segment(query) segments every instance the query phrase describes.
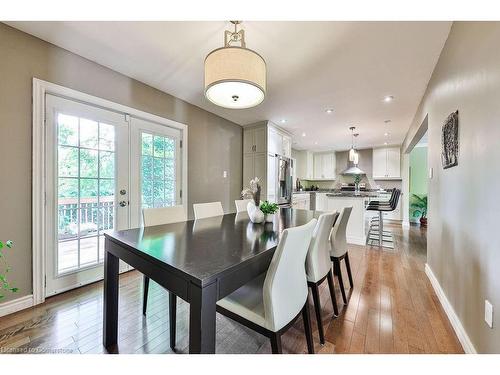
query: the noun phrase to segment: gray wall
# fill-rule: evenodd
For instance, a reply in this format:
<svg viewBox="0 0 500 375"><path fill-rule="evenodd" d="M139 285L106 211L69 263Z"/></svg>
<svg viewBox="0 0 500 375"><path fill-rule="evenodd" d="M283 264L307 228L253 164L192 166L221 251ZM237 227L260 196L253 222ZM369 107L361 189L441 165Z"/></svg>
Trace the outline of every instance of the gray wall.
<svg viewBox="0 0 500 375"><path fill-rule="evenodd" d="M489 298L498 313L500 309L500 238L497 234L499 226L500 202L496 194L500 180L500 148L498 144L500 131L500 22L454 22L448 38L403 146L404 151L411 142L418 128L428 113L428 133L429 143L428 166L433 168L434 176L429 182L428 262L477 351L484 353L500 353L499 313L495 314L494 321L497 327L490 329L484 322L484 300ZM459 138L460 146L458 166L443 171L440 158L441 127L448 114L459 109Z"/></svg>
<svg viewBox="0 0 500 375"><path fill-rule="evenodd" d="M195 202L221 201L226 212L234 211L234 199L238 199L242 186L242 130L240 126L158 90L22 32L0 23L0 175L2 179L0 186L0 240L12 239L15 243L15 249L6 256L13 268L11 280L20 290L18 294L7 296L4 301L30 294L32 290L31 272L31 158L32 78L35 77L177 121L188 125L188 198L189 208ZM223 180L223 170L228 170L228 178Z"/></svg>

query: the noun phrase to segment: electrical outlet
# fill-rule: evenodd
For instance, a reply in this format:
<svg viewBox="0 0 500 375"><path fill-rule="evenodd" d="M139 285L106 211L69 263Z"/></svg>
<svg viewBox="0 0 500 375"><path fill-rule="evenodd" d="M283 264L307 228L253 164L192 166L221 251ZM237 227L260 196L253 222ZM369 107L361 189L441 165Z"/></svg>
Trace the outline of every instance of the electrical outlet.
<svg viewBox="0 0 500 375"><path fill-rule="evenodd" d="M227 173L228 175L227 171L223 171L223 178L227 178Z"/></svg>
<svg viewBox="0 0 500 375"><path fill-rule="evenodd" d="M493 329L493 305L487 300L485 300L485 318L484 316L485 321L491 329L492 327Z"/></svg>
<svg viewBox="0 0 500 375"><path fill-rule="evenodd" d="M432 179L433 177L433 169L431 166L429 169L429 179Z"/></svg>

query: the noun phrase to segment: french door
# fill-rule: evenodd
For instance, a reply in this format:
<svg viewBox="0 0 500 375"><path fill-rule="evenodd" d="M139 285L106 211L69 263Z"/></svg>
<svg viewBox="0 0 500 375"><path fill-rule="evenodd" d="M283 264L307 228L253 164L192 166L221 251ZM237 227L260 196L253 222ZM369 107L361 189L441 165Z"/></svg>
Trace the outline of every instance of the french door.
<svg viewBox="0 0 500 375"><path fill-rule="evenodd" d="M104 232L108 230L121 230L142 225L142 208L186 205L182 195L183 170L184 166L181 151L183 134L181 130L114 111L56 96L46 94L45 160L46 224L47 228L45 296L50 296L103 278L104 242ZM132 268L120 261L120 270L125 271Z"/></svg>
<svg viewBox="0 0 500 375"><path fill-rule="evenodd" d="M54 96L46 95L46 185L47 229L49 234L46 258L46 297L102 278L104 253L104 231L112 229L125 229L129 227L128 193L129 173L128 123L124 115L85 104ZM123 263L120 269L125 270L129 267Z"/></svg>

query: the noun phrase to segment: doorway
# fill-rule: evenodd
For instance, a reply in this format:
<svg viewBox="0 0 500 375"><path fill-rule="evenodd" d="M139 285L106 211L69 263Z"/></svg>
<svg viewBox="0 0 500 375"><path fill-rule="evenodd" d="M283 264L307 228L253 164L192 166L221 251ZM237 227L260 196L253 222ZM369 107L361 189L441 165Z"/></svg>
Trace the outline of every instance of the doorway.
<svg viewBox="0 0 500 375"><path fill-rule="evenodd" d="M183 194L187 189L187 150L183 147L187 134L186 126L181 124L42 81L34 80L39 86L52 90L39 90L39 103L44 109L43 131L39 136L34 132L34 159L40 149L43 162L40 166L34 165L34 181L42 181L40 190L34 182L33 189L34 196L42 196L43 200L34 200L34 212L39 209L43 213L40 218L33 214L34 231L41 232L43 237L39 243L34 236L34 251L33 284L35 304L40 303L47 297L103 279L104 241L104 232L142 226L142 208L182 205L187 212L187 197ZM132 268L123 262L119 265L121 273ZM38 123L34 106L34 128Z"/></svg>

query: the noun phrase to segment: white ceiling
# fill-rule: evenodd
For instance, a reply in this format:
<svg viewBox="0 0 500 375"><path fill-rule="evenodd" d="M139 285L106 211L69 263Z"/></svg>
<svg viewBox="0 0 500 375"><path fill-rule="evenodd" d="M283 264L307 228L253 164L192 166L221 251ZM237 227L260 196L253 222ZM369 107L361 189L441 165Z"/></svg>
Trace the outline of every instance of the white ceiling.
<svg viewBox="0 0 500 375"><path fill-rule="evenodd" d="M7 22L12 26L43 39L242 125L264 120L271 120L294 134L294 147L299 149L334 150L347 149L350 145L349 126L354 125L360 134L357 143L359 148L401 143L412 120L451 27L450 22L243 22L248 46L266 58L268 73L267 97L262 104L251 109L235 110L222 109L208 102L203 95L203 65L205 56L212 50L222 46L224 29L230 29L229 22L216 22ZM396 99L390 103L383 102L384 95L393 95ZM324 111L329 108L335 109L331 115ZM392 120L388 125L383 120ZM283 125L281 119L288 120Z"/></svg>

